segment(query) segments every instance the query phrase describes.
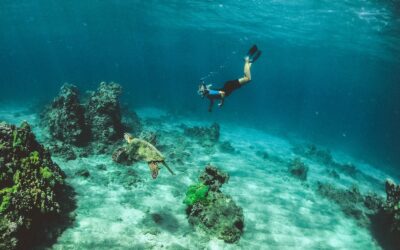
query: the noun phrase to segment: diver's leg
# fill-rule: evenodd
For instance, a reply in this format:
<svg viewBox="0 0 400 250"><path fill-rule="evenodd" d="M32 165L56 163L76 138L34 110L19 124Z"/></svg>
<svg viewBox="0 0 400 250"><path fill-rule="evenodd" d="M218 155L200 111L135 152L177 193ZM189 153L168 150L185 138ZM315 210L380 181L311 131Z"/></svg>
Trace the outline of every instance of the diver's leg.
<svg viewBox="0 0 400 250"><path fill-rule="evenodd" d="M212 108L214 103L214 99L210 99L210 101L208 111L211 112L212 112Z"/></svg>
<svg viewBox="0 0 400 250"><path fill-rule="evenodd" d="M239 83L242 85L243 85L251 81L251 71L250 71L252 63L251 63L249 58L248 57L245 59L244 70L244 75L243 77L238 79Z"/></svg>

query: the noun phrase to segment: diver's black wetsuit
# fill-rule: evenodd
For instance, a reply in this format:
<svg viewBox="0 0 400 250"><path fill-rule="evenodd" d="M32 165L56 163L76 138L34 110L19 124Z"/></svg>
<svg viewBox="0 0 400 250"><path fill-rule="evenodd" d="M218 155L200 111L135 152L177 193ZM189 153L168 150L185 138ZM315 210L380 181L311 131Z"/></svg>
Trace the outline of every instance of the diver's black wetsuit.
<svg viewBox="0 0 400 250"><path fill-rule="evenodd" d="M222 102L220 104L222 107L224 98L221 97L220 91L222 91L225 93L225 97L229 96L233 91L240 88L242 86L241 85L238 79L234 79L236 80L232 80L225 82L224 86L221 88L216 90L212 89L208 90L206 93L206 97L210 100L209 111L210 112L211 112L213 104L216 99L218 100L222 100Z"/></svg>
<svg viewBox="0 0 400 250"><path fill-rule="evenodd" d="M233 91L240 88L241 86L241 85L238 79L234 79L236 80L232 80L225 82L224 86L219 90L225 92L225 96L229 96Z"/></svg>

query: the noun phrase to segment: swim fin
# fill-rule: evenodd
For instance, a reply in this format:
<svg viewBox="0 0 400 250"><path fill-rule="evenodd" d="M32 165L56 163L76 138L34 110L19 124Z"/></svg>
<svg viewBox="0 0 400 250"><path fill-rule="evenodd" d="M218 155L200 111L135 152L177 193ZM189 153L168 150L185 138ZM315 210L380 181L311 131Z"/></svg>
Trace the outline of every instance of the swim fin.
<svg viewBox="0 0 400 250"><path fill-rule="evenodd" d="M262 53L262 51L261 50L257 50L257 52L250 58L250 62L253 63L259 58Z"/></svg>
<svg viewBox="0 0 400 250"><path fill-rule="evenodd" d="M247 57L251 63L253 63L258 59L261 54L261 52L256 45L253 45L249 50L244 59L247 60Z"/></svg>
<svg viewBox="0 0 400 250"><path fill-rule="evenodd" d="M253 45L249 50L247 54L247 55L250 59L254 54L255 53L259 50L258 49L256 45Z"/></svg>

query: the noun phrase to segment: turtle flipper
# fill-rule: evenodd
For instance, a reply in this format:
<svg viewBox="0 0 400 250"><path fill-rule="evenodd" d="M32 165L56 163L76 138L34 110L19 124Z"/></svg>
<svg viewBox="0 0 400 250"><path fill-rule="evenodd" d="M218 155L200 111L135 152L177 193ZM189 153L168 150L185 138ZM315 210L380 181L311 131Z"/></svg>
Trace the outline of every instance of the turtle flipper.
<svg viewBox="0 0 400 250"><path fill-rule="evenodd" d="M157 178L159 172L159 168L156 162L149 162L148 165L151 172L152 178L155 179Z"/></svg>
<svg viewBox="0 0 400 250"><path fill-rule="evenodd" d="M176 175L175 174L172 170L166 163L165 161L160 162L165 166L172 175Z"/></svg>

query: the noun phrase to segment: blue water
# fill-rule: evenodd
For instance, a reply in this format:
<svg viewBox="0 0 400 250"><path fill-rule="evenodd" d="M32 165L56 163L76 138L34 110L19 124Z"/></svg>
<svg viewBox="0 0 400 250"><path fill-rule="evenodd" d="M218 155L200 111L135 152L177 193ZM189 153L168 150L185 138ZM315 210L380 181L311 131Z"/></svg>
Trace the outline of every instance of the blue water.
<svg viewBox="0 0 400 250"><path fill-rule="evenodd" d="M343 150L368 161L395 166L400 164L400 9L397 1L314 1L310 0L292 1L116 1L52 1L2 0L0 6L0 104L11 101L45 103L55 96L63 82L77 84L83 91L96 88L100 81L116 81L124 87L123 101L134 107L154 106L215 121L228 120L247 126L273 130L283 134L294 134L329 147ZM215 109L211 115L207 111L207 101L198 97L196 92L199 79L217 71L207 81L217 86L225 81L242 76L242 57L253 43L263 50L263 55L252 67L253 82L231 95L222 110Z"/></svg>

